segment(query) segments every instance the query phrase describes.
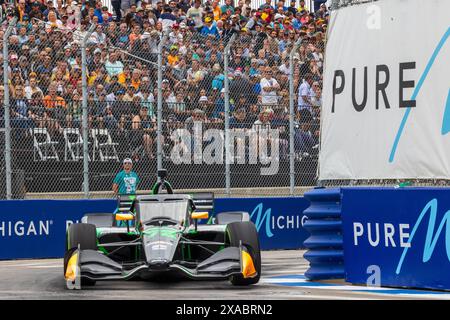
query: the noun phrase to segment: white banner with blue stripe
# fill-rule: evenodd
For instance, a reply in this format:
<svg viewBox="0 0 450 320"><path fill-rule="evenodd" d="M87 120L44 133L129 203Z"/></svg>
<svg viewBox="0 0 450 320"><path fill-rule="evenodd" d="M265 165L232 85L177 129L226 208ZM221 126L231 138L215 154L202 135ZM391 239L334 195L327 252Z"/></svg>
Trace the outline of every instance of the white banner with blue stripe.
<svg viewBox="0 0 450 320"><path fill-rule="evenodd" d="M430 0L425 4L420 0L405 0L399 1L381 0L362 5L347 7L333 12L328 38L324 80L320 165L320 180L349 179L450 179L450 14L450 0Z"/></svg>

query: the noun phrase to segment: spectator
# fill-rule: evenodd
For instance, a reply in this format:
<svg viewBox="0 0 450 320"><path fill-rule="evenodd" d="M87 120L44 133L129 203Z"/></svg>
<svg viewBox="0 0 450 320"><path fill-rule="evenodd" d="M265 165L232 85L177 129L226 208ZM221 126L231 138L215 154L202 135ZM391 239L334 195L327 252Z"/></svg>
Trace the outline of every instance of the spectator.
<svg viewBox="0 0 450 320"><path fill-rule="evenodd" d="M90 39L91 39L91 42L97 45L101 44L106 42L106 35L103 31L103 28L101 24L98 24ZM96 51L98 49L97 47ZM101 53L101 50L100 51Z"/></svg>
<svg viewBox="0 0 450 320"><path fill-rule="evenodd" d="M246 97L250 96L252 92L252 86L250 82L246 79L245 79L241 68L238 68L234 73L235 78L232 82L231 80L230 89L230 94L231 98L235 101L242 95Z"/></svg>
<svg viewBox="0 0 450 320"><path fill-rule="evenodd" d="M168 62L168 63L170 66L174 66L177 65L180 59L178 53L178 46L174 45L173 44L170 48L170 52L167 58Z"/></svg>
<svg viewBox="0 0 450 320"><path fill-rule="evenodd" d="M229 16L234 14L235 12L234 8L232 4L233 1L231 0L225 0L225 4L221 7L221 13Z"/></svg>
<svg viewBox="0 0 450 320"><path fill-rule="evenodd" d="M123 159L123 170L118 173L115 177L113 183L112 189L115 195L129 194L127 195L135 194L140 180L137 174L133 170L132 172L133 163L130 158Z"/></svg>
<svg viewBox="0 0 450 320"><path fill-rule="evenodd" d="M220 38L220 35L216 26L214 25L211 17L206 17L205 19L205 23L201 29L200 34L206 37L210 37L210 36L217 40Z"/></svg>
<svg viewBox="0 0 450 320"><path fill-rule="evenodd" d="M211 85L212 89L216 89L219 91L221 91L223 89L224 85L225 77L221 71L221 68L219 64L214 64L212 71L213 79Z"/></svg>
<svg viewBox="0 0 450 320"><path fill-rule="evenodd" d="M311 154L314 146L315 146L316 142L313 135L310 130L310 120L300 119L300 123L299 128L295 129L294 140L294 144L295 152L300 154L302 156L306 156Z"/></svg>
<svg viewBox="0 0 450 320"><path fill-rule="evenodd" d="M122 73L124 68L124 66L122 62L117 59L117 57L116 53L110 53L109 55L109 59L106 61L105 66L106 69L110 77L111 76L116 76Z"/></svg>
<svg viewBox="0 0 450 320"><path fill-rule="evenodd" d="M149 159L154 159L153 146L153 142L156 138L156 130L155 125L151 118L148 115L148 111L146 105L142 105L138 113L133 118L132 128L133 132L132 145L136 148L143 146L146 154ZM137 157L136 153L133 157Z"/></svg>
<svg viewBox="0 0 450 320"><path fill-rule="evenodd" d="M218 22L221 18L222 13L221 8L219 5L220 0L215 0L213 1L212 2L212 10L214 18L214 21Z"/></svg>
<svg viewBox="0 0 450 320"><path fill-rule="evenodd" d="M34 127L34 115L29 108L28 103L25 97L24 92L24 88L21 86L17 86L15 91L15 95L11 102L11 127L17 130L13 130L14 138L19 141L27 137L29 133L28 132L29 129Z"/></svg>
<svg viewBox="0 0 450 320"><path fill-rule="evenodd" d="M46 28L47 32L49 32L49 30L56 28L62 28L63 26L63 24L61 20L57 19L57 16L56 11L52 10L49 10L48 13L47 17Z"/></svg>
<svg viewBox="0 0 450 320"><path fill-rule="evenodd" d="M312 112L312 104L310 99L311 97L311 85L313 81L313 77L311 74L307 74L304 81L303 82L299 87L298 96L298 110L306 109L310 112Z"/></svg>
<svg viewBox="0 0 450 320"><path fill-rule="evenodd" d="M162 23L162 27L164 31L168 30L175 24L177 19L175 15L173 15L172 10L170 7L171 6L165 6L163 12L159 18L159 22L160 20Z"/></svg>
<svg viewBox="0 0 450 320"><path fill-rule="evenodd" d="M203 25L203 19L204 11L202 7L201 6L201 0L195 0L194 2L194 6L190 8L189 9L186 14L186 16L188 20L188 24L191 25L195 26L195 28L201 28Z"/></svg>
<svg viewBox="0 0 450 320"><path fill-rule="evenodd" d="M260 86L261 86L262 104L265 106L272 106L277 104L278 102L278 94L277 94L280 90L281 89L276 79L273 78L273 72L271 68L270 67L266 67L265 69L264 78L261 79Z"/></svg>
<svg viewBox="0 0 450 320"><path fill-rule="evenodd" d="M37 84L36 74L34 72L33 77L30 77L29 81L29 85L25 87L25 95L26 99L30 100L35 92L41 92L42 94L42 91Z"/></svg>
<svg viewBox="0 0 450 320"><path fill-rule="evenodd" d="M65 107L66 105L65 100L59 95L58 94L57 88L57 84L53 82L49 87L49 91L47 96L45 96L43 100L45 108L50 109L52 109L58 107Z"/></svg>
<svg viewBox="0 0 450 320"><path fill-rule="evenodd" d="M80 95L75 91L73 94L72 99L68 101L67 108L67 113L66 120L67 126L68 128L72 128L76 127L80 128L81 124L82 116L82 99Z"/></svg>
<svg viewBox="0 0 450 320"><path fill-rule="evenodd" d="M240 108L235 111L230 119L230 129L250 129L252 125L252 123L247 122L247 113L245 109L246 108Z"/></svg>

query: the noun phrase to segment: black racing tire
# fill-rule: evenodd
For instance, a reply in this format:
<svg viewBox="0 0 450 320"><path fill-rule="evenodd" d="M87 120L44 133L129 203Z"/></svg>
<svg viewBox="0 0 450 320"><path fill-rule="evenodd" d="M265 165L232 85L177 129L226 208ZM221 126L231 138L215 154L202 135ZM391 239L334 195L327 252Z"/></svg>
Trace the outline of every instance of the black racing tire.
<svg viewBox="0 0 450 320"><path fill-rule="evenodd" d="M255 226L253 222L249 221L245 221L241 222L233 222L228 224L226 231L230 247L239 247L240 243L244 246L252 257L257 274L254 278L245 278L241 275L231 277L230 282L234 285L241 286L245 286L254 284L258 283L261 275L261 258L260 245L258 233Z"/></svg>
<svg viewBox="0 0 450 320"><path fill-rule="evenodd" d="M82 223L76 223L71 225L67 231L66 238L66 251L71 249L76 248L80 245L80 250L97 250L96 226L92 224Z"/></svg>
<svg viewBox="0 0 450 320"><path fill-rule="evenodd" d="M71 225L67 231L66 236L66 246L65 248L67 256L80 245L80 250L97 250L96 226L92 224L82 223L76 223ZM84 278L81 278L81 285L90 286L95 285L96 281ZM67 264L65 261L65 270ZM65 257L66 261L68 258Z"/></svg>

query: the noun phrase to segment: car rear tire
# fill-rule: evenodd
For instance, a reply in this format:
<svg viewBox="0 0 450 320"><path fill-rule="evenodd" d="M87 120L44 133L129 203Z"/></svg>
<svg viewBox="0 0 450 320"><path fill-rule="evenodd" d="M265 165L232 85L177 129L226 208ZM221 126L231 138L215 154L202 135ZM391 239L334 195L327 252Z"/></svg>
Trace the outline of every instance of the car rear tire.
<svg viewBox="0 0 450 320"><path fill-rule="evenodd" d="M234 285L244 286L247 285L255 284L259 281L261 274L261 260L260 245L259 240L258 233L255 226L253 222L249 221L242 222L232 222L227 225L227 233L228 239L230 246L239 247L240 243L246 248L252 258L257 274L254 278L245 278L241 275L233 276L230 278L230 282Z"/></svg>
<svg viewBox="0 0 450 320"><path fill-rule="evenodd" d="M66 268L68 257L72 251L80 246L80 250L97 250L96 226L92 224L82 223L76 223L71 225L67 231L66 238L66 252L64 273ZM90 286L95 285L96 281L84 278L81 278L81 285Z"/></svg>

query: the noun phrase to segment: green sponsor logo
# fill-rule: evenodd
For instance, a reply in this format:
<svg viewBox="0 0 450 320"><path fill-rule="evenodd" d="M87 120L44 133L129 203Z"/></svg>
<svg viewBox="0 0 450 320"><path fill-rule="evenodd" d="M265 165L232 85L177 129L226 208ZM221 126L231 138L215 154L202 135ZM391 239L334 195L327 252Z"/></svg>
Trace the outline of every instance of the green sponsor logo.
<svg viewBox="0 0 450 320"><path fill-rule="evenodd" d="M162 227L153 227L155 228L150 228L144 231L143 234L148 236L150 237L154 237L158 236L171 238L175 239L176 238L179 231L176 230L172 228Z"/></svg>

